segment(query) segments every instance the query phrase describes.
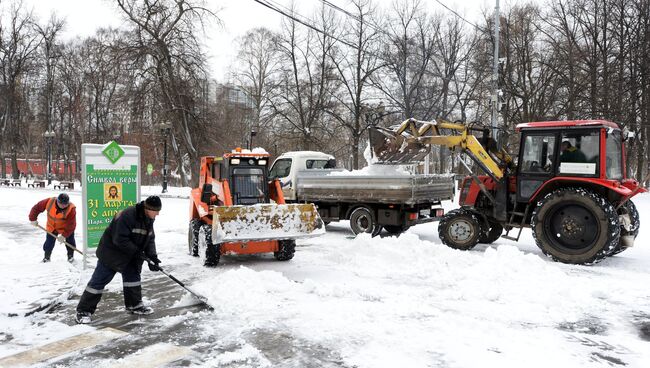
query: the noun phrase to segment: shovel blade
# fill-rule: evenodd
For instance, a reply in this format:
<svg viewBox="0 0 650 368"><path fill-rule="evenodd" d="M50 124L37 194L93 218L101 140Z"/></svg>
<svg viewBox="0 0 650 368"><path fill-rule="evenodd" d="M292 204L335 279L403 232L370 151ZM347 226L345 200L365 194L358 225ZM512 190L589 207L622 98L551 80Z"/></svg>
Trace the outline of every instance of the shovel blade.
<svg viewBox="0 0 650 368"><path fill-rule="evenodd" d="M377 163L384 164L407 164L421 161L430 151L430 146L421 143L411 137L411 139L407 136L398 134L388 129L376 127L369 127L369 142L374 155L378 159Z"/></svg>
<svg viewBox="0 0 650 368"><path fill-rule="evenodd" d="M324 224L313 204L260 204L248 206L219 206L213 207L213 230L212 239L214 243L252 241L293 239L318 236L325 233Z"/></svg>

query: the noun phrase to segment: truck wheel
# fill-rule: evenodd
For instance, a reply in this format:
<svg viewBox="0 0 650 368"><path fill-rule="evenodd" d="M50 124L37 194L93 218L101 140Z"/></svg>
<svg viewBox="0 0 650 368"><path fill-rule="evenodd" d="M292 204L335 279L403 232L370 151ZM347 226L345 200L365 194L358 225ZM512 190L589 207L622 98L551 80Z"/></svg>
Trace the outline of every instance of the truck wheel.
<svg viewBox="0 0 650 368"><path fill-rule="evenodd" d="M273 254L276 260L281 261L286 261L290 260L294 257L295 251L295 240L279 240L279 250Z"/></svg>
<svg viewBox="0 0 650 368"><path fill-rule="evenodd" d="M532 216L532 232L538 246L546 255L557 261L573 264L590 264L597 263L609 254L619 242L620 234L620 228L618 216L613 205L600 195L582 188L563 188L550 193L540 201Z"/></svg>
<svg viewBox="0 0 650 368"><path fill-rule="evenodd" d="M190 222L188 232L188 254L195 257L199 257L199 253L198 251L199 245L198 241L199 237L199 232L202 222L197 219L192 219Z"/></svg>
<svg viewBox="0 0 650 368"><path fill-rule="evenodd" d="M401 225L384 225L383 228L389 233L394 235L403 233L404 231L408 230L409 226Z"/></svg>
<svg viewBox="0 0 650 368"><path fill-rule="evenodd" d="M503 227L501 224L489 222L490 228L488 232L482 232L479 238L479 243L490 244L499 239L503 231Z"/></svg>
<svg viewBox="0 0 650 368"><path fill-rule="evenodd" d="M634 203L630 200L627 200L619 209L619 214L629 214L631 222L630 230L625 230L621 225L621 239L616 246L609 255L612 256L616 254L620 253L626 250L628 248L623 244L622 237L625 236L632 236L636 238L639 232L640 226L640 219L639 214Z"/></svg>
<svg viewBox="0 0 650 368"><path fill-rule="evenodd" d="M438 228L439 237L443 244L455 249L464 250L471 250L478 242L482 231L479 219L476 214L469 210L461 208L448 212L439 223Z"/></svg>
<svg viewBox="0 0 650 368"><path fill-rule="evenodd" d="M356 235L360 233L370 233L373 237L377 235L381 232L381 225L377 225L373 212L369 208L365 207L359 207L352 212L350 216L350 226L354 234Z"/></svg>

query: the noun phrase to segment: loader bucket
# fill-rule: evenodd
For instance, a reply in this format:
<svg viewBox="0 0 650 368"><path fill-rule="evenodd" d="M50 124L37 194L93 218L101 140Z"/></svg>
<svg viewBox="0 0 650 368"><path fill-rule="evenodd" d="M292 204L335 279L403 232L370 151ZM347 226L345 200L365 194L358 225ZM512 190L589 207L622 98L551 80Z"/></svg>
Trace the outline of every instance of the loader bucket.
<svg viewBox="0 0 650 368"><path fill-rule="evenodd" d="M377 159L377 163L382 164L406 164L421 161L430 151L430 146L418 142L416 138L409 136L407 132L400 135L386 128L374 127L369 127L369 141L373 154Z"/></svg>
<svg viewBox="0 0 650 368"><path fill-rule="evenodd" d="M259 204L244 206L218 206L212 207L213 215L213 233L212 239L214 243L252 241L293 239L318 236L325 233L325 226L313 204Z"/></svg>

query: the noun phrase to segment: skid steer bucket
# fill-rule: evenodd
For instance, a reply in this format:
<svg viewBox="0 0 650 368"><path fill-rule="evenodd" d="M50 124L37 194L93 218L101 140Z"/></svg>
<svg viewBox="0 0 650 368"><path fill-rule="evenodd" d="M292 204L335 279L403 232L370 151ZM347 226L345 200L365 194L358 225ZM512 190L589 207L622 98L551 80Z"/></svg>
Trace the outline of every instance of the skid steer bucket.
<svg viewBox="0 0 650 368"><path fill-rule="evenodd" d="M260 204L247 206L218 206L212 207L213 215L213 230L212 239L213 243L293 239L318 236L325 233L325 226L313 204Z"/></svg>
<svg viewBox="0 0 650 368"><path fill-rule="evenodd" d="M377 159L377 163L382 164L407 164L421 161L430 151L430 145L422 144L415 138L406 133L399 134L389 129L378 127L369 127L369 141L373 154Z"/></svg>

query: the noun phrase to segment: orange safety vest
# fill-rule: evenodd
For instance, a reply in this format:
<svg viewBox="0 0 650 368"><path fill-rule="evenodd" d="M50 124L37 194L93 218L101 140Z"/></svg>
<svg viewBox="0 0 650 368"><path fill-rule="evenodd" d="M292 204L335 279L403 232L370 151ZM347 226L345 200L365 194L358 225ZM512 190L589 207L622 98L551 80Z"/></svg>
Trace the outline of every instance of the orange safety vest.
<svg viewBox="0 0 650 368"><path fill-rule="evenodd" d="M57 234L63 234L68 215L73 207L75 208L74 204L70 203L62 212L57 213L57 209L55 205L57 199L53 197L49 199L46 208L47 218L47 222L46 227L48 232L53 232L56 230Z"/></svg>

